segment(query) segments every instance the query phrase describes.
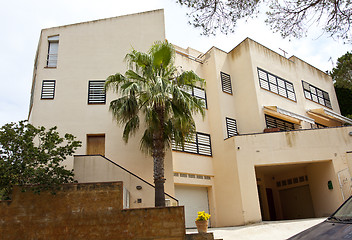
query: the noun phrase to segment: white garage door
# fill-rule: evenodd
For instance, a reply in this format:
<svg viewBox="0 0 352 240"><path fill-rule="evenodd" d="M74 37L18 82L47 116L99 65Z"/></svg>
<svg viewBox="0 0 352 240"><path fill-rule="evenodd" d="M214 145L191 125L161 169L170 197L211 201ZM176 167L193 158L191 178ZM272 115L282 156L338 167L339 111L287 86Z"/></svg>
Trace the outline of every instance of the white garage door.
<svg viewBox="0 0 352 240"><path fill-rule="evenodd" d="M197 216L197 212L200 211L204 211L208 213L209 213L208 196L207 188L205 187L183 186L176 185L175 188L175 193L176 197L179 201L179 205L181 206L185 206L185 217L186 227L189 228L194 228L196 227L195 222L195 220Z"/></svg>

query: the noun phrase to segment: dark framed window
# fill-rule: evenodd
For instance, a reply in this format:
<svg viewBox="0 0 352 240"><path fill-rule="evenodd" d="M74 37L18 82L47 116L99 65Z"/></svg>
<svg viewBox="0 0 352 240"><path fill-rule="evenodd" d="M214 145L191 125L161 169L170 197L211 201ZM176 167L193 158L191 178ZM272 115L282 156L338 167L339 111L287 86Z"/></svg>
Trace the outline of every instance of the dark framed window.
<svg viewBox="0 0 352 240"><path fill-rule="evenodd" d="M232 88L231 79L230 75L222 72L220 72L220 75L222 87L222 91L226 93L232 94Z"/></svg>
<svg viewBox="0 0 352 240"><path fill-rule="evenodd" d="M302 84L304 92L305 98L313 101L324 106L329 107L327 108L332 108L328 93L308 83L304 81L302 81Z"/></svg>
<svg viewBox="0 0 352 240"><path fill-rule="evenodd" d="M54 67L54 69L57 65L58 54L59 36L57 35L58 36L54 36L48 37L48 48L47 63L47 67Z"/></svg>
<svg viewBox="0 0 352 240"><path fill-rule="evenodd" d="M197 87L189 87L191 86L183 88L183 90L191 95L204 101L205 106L207 109L207 104L206 93L204 89Z"/></svg>
<svg viewBox="0 0 352 240"><path fill-rule="evenodd" d="M54 80L43 80L42 85L41 95L41 99L54 99L55 93L55 89L56 81Z"/></svg>
<svg viewBox="0 0 352 240"><path fill-rule="evenodd" d="M277 94L281 96L289 99L296 102L296 98L293 84L290 82L274 75L262 69L258 68L257 67L260 86L262 88Z"/></svg>
<svg viewBox="0 0 352 240"><path fill-rule="evenodd" d="M267 115L265 115L266 127L269 128L279 128L281 132L282 131L287 131L294 130L296 129L295 124L284 120Z"/></svg>
<svg viewBox="0 0 352 240"><path fill-rule="evenodd" d="M227 134L227 138L229 138L238 134L237 128L237 124L235 119L230 118L226 117L226 124Z"/></svg>
<svg viewBox="0 0 352 240"><path fill-rule="evenodd" d="M105 88L104 90L105 81L103 80L99 81L89 81L88 92L88 104L105 104L106 102L106 97Z"/></svg>
<svg viewBox="0 0 352 240"><path fill-rule="evenodd" d="M176 146L175 142L173 140L172 143L172 150L180 151L184 152L191 153L208 156L212 156L211 143L211 139L209 134L207 134L198 132L192 137L194 138L184 143L184 146Z"/></svg>
<svg viewBox="0 0 352 240"><path fill-rule="evenodd" d="M316 123L315 121L315 124L311 124L311 128L313 129L320 128L324 128L328 127L322 124Z"/></svg>

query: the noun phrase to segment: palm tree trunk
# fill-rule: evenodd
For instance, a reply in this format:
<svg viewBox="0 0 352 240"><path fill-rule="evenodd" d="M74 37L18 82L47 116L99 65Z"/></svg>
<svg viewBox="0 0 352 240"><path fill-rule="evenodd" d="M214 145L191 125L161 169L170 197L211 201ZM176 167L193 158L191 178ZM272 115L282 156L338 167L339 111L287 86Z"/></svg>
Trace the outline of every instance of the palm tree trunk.
<svg viewBox="0 0 352 240"><path fill-rule="evenodd" d="M165 180L164 175L164 164L165 152L164 135L163 137L164 131L164 106L155 106L155 109L158 115L159 121L160 126L159 131L155 132L153 138L153 143L154 147L152 151L153 160L154 164L154 174L155 194L155 207L165 207L165 203L164 184Z"/></svg>
<svg viewBox="0 0 352 240"><path fill-rule="evenodd" d="M158 133L160 134L154 134L160 136L155 136L154 141L154 147L152 155L153 155L154 169L154 174L155 194L155 207L164 207L165 205L164 184L165 180L164 175L164 162L165 154L164 145L162 137L162 133Z"/></svg>

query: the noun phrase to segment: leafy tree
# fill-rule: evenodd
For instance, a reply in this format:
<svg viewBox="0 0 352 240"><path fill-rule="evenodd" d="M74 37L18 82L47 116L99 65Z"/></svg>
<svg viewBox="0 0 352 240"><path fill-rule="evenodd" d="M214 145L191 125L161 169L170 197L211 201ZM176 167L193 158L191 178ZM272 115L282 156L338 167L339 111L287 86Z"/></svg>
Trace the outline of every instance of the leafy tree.
<svg viewBox="0 0 352 240"><path fill-rule="evenodd" d="M141 139L141 150L147 153L153 157L155 191L155 206L165 206L164 185L164 164L165 152L170 146L173 139L177 145L181 145L195 133L195 123L191 114L199 113L204 116L204 108L205 106L203 101L187 93L191 88L197 84L203 85L204 80L200 78L192 71L186 71L179 74L174 64L174 59L175 51L172 44L166 42L156 42L150 49L147 54L134 50L126 55L125 60L127 61L129 70L126 71L124 75L119 73L109 76L106 83L106 89L112 89L119 94L120 97L110 103L110 109L118 124L124 126L123 134L123 138L127 143L129 139L140 127L142 117L144 133Z"/></svg>
<svg viewBox="0 0 352 240"><path fill-rule="evenodd" d="M330 72L331 76L332 77L336 87L340 88L344 88L351 89L352 91L352 53L348 52L342 56L338 58L336 67L332 69L331 74Z"/></svg>
<svg viewBox="0 0 352 240"><path fill-rule="evenodd" d="M336 67L331 70L330 74L334 82L335 90L338 100L340 106L341 114L347 117L352 118L352 53L348 52L342 56L338 58Z"/></svg>
<svg viewBox="0 0 352 240"><path fill-rule="evenodd" d="M191 19L190 23L194 26L202 29L204 35L215 34L218 29L224 34L234 32L237 21L243 18L246 19L257 16L261 9L267 9L268 5L267 18L266 23L275 31L279 31L283 37L293 36L298 38L304 36L312 25L318 24L322 24L322 30L330 35L344 39L351 42L351 34L350 30L351 24L351 16L352 12L350 0L308 0L304 1L298 0L286 0L282 1L272 0L183 0L177 0L178 3L189 8L190 12L188 15Z"/></svg>
<svg viewBox="0 0 352 240"><path fill-rule="evenodd" d="M74 136L66 133L64 137L60 137L56 127L51 128L47 130L43 127L35 127L25 121L19 122L6 124L0 128L0 198L9 198L14 185L22 186L22 190L26 190L26 185L30 185L33 191L38 193L43 190L50 190L54 193L59 187L63 183L73 182L73 170L67 170L61 164L66 157L72 155L77 148L81 146L81 142L75 140Z"/></svg>
<svg viewBox="0 0 352 240"><path fill-rule="evenodd" d="M352 119L352 89L344 88L340 88L335 86L335 90L339 104L341 113L342 115Z"/></svg>

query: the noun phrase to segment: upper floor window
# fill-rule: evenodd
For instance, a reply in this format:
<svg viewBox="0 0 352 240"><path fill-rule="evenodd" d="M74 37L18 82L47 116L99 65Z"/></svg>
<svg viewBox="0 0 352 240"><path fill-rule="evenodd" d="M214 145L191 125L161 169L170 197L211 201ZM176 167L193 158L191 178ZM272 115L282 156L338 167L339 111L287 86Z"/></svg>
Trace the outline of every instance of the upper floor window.
<svg viewBox="0 0 352 240"><path fill-rule="evenodd" d="M263 70L259 68L258 69L258 74L260 85L261 88L265 89L284 97L289 99L293 101L296 101L295 93L293 84L290 82L274 75Z"/></svg>
<svg viewBox="0 0 352 240"><path fill-rule="evenodd" d="M204 101L204 104L207 109L207 106L206 93L204 89L197 87L193 87L187 86L189 87L184 87L183 90L191 95Z"/></svg>
<svg viewBox="0 0 352 240"><path fill-rule="evenodd" d="M329 108L332 108L328 93L308 83L304 81L302 81L303 88L305 97L308 99L325 106Z"/></svg>
<svg viewBox="0 0 352 240"><path fill-rule="evenodd" d="M201 155L212 156L211 143L210 135L208 134L197 132L193 137L193 138L188 141L185 142L183 147L181 146L176 146L175 142L173 140L172 143L172 149L175 150L184 152L197 154Z"/></svg>
<svg viewBox="0 0 352 240"><path fill-rule="evenodd" d="M105 104L106 102L106 93L104 88L105 82L104 80L98 81L89 81L88 92L88 104Z"/></svg>
<svg viewBox="0 0 352 240"><path fill-rule="evenodd" d="M54 99L55 91L55 85L56 81L54 80L43 80L42 84L41 99Z"/></svg>
<svg viewBox="0 0 352 240"><path fill-rule="evenodd" d="M48 48L47 63L47 67L56 67L57 65L58 54L59 36L57 35L58 36L54 36L48 37Z"/></svg>
<svg viewBox="0 0 352 240"><path fill-rule="evenodd" d="M226 117L226 124L227 134L227 138L229 138L238 134L237 129L237 124L235 119L230 118Z"/></svg>
<svg viewBox="0 0 352 240"><path fill-rule="evenodd" d="M232 90L231 79L230 75L222 72L220 72L221 81L222 87L222 91L226 93L232 94Z"/></svg>

